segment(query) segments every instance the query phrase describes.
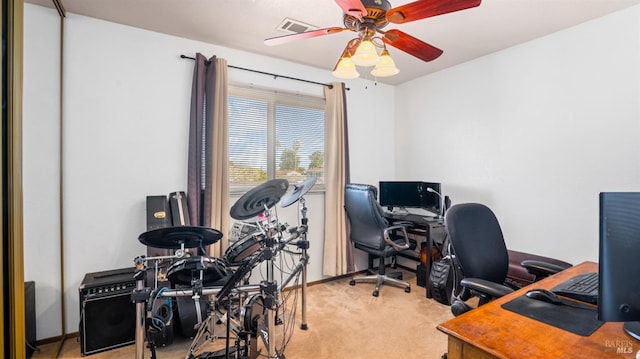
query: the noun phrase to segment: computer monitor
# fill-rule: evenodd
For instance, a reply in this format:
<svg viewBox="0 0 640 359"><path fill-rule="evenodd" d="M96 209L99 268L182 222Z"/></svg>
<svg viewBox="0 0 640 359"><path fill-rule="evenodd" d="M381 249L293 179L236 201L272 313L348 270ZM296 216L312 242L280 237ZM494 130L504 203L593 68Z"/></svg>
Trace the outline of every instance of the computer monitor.
<svg viewBox="0 0 640 359"><path fill-rule="evenodd" d="M404 209L409 208L420 208L438 215L442 214L441 183L435 183L419 181L379 181L379 190L380 194L379 199L381 206L386 207L391 210L395 207Z"/></svg>
<svg viewBox="0 0 640 359"><path fill-rule="evenodd" d="M640 192L602 192L599 196L600 227L599 232L599 273L598 304L598 318L603 321L624 322L623 328L630 335L640 341Z"/></svg>

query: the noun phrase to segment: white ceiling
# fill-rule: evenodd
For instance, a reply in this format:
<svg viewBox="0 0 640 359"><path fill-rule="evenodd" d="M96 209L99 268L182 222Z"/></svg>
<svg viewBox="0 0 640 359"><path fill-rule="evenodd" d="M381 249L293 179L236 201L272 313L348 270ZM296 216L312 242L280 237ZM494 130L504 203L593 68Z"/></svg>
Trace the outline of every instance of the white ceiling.
<svg viewBox="0 0 640 359"><path fill-rule="evenodd" d="M348 31L272 47L263 44L263 39L286 34L275 28L287 17L321 28L330 27L343 27L341 9L333 0L76 0L61 0L66 11L181 37L248 51L322 68L332 70L347 42L355 34ZM443 50L444 54L434 61L427 63L393 48L388 48L400 71L398 75L377 80L394 85L521 43L525 42L640 3L640 0L484 0L478 7L398 25L390 24L384 30L396 28ZM53 7L53 0L26 0L26 2ZM406 0L389 0L394 7L410 2Z"/></svg>

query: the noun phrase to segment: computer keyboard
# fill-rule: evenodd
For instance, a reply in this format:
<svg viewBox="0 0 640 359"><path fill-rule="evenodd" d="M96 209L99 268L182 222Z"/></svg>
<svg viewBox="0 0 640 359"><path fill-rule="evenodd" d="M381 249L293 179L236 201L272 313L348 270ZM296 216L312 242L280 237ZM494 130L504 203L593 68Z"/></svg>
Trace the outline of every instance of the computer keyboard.
<svg viewBox="0 0 640 359"><path fill-rule="evenodd" d="M558 285L551 289L552 292L558 295L584 302L593 304L597 304L598 300L598 272L592 272L577 275L570 279Z"/></svg>

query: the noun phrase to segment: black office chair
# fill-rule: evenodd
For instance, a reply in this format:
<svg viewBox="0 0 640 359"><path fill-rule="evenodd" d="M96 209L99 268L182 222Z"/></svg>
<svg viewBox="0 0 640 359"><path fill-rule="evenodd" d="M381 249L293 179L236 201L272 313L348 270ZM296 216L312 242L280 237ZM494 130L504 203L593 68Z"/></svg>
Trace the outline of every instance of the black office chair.
<svg viewBox="0 0 640 359"><path fill-rule="evenodd" d="M485 205L475 203L455 204L445 213L445 227L449 240L454 262L462 276L459 282L461 291L452 295L451 312L457 316L473 308L465 302L472 297L479 297L478 306L482 305L495 298L511 293L515 288L505 283L509 265L509 257L500 226L494 213ZM550 263L534 260L525 260L521 264L530 273L536 275L536 280L561 271L566 268Z"/></svg>
<svg viewBox="0 0 640 359"><path fill-rule="evenodd" d="M366 252L369 256L370 270L374 259L378 257L379 261L377 274L352 278L349 285L354 285L358 282L376 282L376 287L372 294L377 298L381 286L386 283L402 287L408 293L411 289L410 284L399 279L393 278L385 273L385 259L394 256L401 251L415 248L415 242L411 242L407 235L405 224L398 224L390 225L383 215L383 211L377 201L377 190L374 186L362 184L347 184L345 188L345 209L350 225L350 239L356 248ZM395 232L401 234L396 236Z"/></svg>

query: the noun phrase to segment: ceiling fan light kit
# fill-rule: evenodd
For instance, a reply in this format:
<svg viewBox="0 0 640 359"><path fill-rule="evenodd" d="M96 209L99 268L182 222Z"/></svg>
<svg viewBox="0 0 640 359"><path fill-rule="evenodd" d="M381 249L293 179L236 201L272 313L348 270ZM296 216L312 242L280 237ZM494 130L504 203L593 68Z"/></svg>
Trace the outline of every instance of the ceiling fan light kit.
<svg viewBox="0 0 640 359"><path fill-rule="evenodd" d="M372 75L376 77L387 77L392 76L398 74L400 70L396 66L394 61L391 57L388 52L385 48L380 55L380 59L373 70L371 72Z"/></svg>
<svg viewBox="0 0 640 359"><path fill-rule="evenodd" d="M361 41L356 50L354 55L352 56L352 60L354 64L365 67L372 66L378 63L379 59L377 52L374 45L370 39L366 39Z"/></svg>
<svg viewBox="0 0 640 359"><path fill-rule="evenodd" d="M376 50L373 46L369 49L365 48L366 61L356 60L356 56L358 55L358 50L356 50L354 55L351 55L349 50L345 51L335 68L332 74L336 77L342 79L353 79L358 77L361 75L357 70L356 65L365 67L369 67L375 65L374 69L370 71L370 74L376 77L387 77L395 75L400 72L399 71L385 46L382 45L383 50L378 57ZM354 39L353 42L359 42L359 39ZM368 41L370 45L373 42ZM364 40L360 45L365 42ZM357 48L360 49L361 45Z"/></svg>
<svg viewBox="0 0 640 359"><path fill-rule="evenodd" d="M335 69L332 73L335 77L343 79L352 79L357 78L361 75L357 70L355 65L349 55L341 58L338 63Z"/></svg>
<svg viewBox="0 0 640 359"><path fill-rule="evenodd" d="M343 11L344 28L332 27L266 39L265 44L270 46L283 44L291 41L333 34L348 30L358 33L358 38L350 40L343 51L342 55L334 69L333 76L344 79L353 79L359 76L356 65L365 67L376 66L370 73L374 76L379 77L392 76L400 72L386 49L387 44L426 62L432 61L439 57L443 51L397 29L382 31L389 23L400 24L479 6L482 0L419 0L393 8L388 0L334 0ZM380 55L377 54L376 46L382 49ZM382 37L373 37L378 32ZM380 45L372 40L381 41Z"/></svg>

